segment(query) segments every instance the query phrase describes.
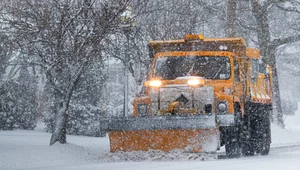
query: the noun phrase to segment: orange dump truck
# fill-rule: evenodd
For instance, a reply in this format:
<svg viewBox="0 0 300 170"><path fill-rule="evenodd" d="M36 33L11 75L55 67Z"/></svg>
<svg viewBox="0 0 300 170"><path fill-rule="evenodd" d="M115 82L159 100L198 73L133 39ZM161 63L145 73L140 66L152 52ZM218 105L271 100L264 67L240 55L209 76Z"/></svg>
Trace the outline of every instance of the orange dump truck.
<svg viewBox="0 0 300 170"><path fill-rule="evenodd" d="M252 155L257 154L268 155L271 141L269 116L272 109L272 71L270 67L262 62L259 50L248 48L243 38L205 38L201 35L190 34L179 40L155 41L149 41L150 56L152 63L149 79L145 82L143 93L134 99L134 117L129 117L109 120L106 127L109 136L111 152L120 151L136 151L161 150L166 152L177 149L187 152L216 152L221 146L225 145L226 153L228 157L236 157L242 155Z"/></svg>

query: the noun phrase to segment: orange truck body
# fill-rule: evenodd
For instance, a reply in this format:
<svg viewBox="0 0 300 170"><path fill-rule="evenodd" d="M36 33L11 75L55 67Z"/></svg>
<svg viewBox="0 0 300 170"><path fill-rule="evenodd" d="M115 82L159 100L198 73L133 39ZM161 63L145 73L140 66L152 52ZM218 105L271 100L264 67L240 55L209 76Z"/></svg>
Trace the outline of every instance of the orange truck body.
<svg viewBox="0 0 300 170"><path fill-rule="evenodd" d="M224 132L230 127L236 126L237 115L241 121L245 116L249 103L252 105L270 106L272 102L272 68L262 62L259 50L247 47L246 43L243 38L205 38L201 35L193 34L188 34L181 40L149 41L150 56L152 63L149 79L145 83L143 94L137 96L134 100L134 119L137 121L146 117L173 116L171 115L187 117L192 116L210 115L214 116L215 126L193 128L192 122L186 129L166 127L166 129L155 128L145 129L140 127L136 129L132 128L126 129L110 130L109 135L111 147L111 152L120 151L136 151L140 150L144 151L155 149L166 151L170 151L175 149L188 150L191 152L202 152L204 151L213 152L221 146L225 144L224 139L228 134ZM199 77L192 73L188 76L171 79L165 79L156 75L156 69L158 61L171 58L190 57L196 57L206 56L209 61L212 58L225 57L228 63L219 67L228 67L228 77L222 78L226 74L220 74L218 78ZM205 103L201 106L196 104L206 99L201 98L201 93L211 90L214 92L208 93L211 99L209 104ZM188 85L191 79L196 79L200 81L200 84L193 86ZM209 143L214 143L213 150L207 150L202 148ZM171 99L167 99L164 93L174 93L169 95ZM186 67L183 63L174 67ZM215 65L217 71L224 70ZM193 100L198 97L202 99L195 99L195 105ZM185 89L190 92L184 92Z"/></svg>

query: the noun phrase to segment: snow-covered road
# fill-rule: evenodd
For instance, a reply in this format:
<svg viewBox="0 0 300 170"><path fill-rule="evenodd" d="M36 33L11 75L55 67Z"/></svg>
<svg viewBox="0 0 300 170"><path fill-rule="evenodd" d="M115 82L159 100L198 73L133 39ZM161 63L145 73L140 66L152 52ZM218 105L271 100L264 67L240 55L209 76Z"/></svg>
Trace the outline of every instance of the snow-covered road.
<svg viewBox="0 0 300 170"><path fill-rule="evenodd" d="M217 160L209 161L186 161L152 162L120 162L95 164L58 167L55 167L56 170L65 170L74 169L78 170L95 169L108 170L112 169L121 170L199 170L203 169L208 170L254 170L300 170L300 147L293 147L277 150L272 150L269 156L262 156L244 157L236 159ZM53 169L52 167L48 169Z"/></svg>
<svg viewBox="0 0 300 170"><path fill-rule="evenodd" d="M0 131L0 170L16 169L21 170L77 170L137 170L141 169L146 170L191 170L200 169L210 170L217 169L225 170L246 169L257 170L261 169L266 170L287 170L291 169L300 170L300 135L299 123L295 117L288 119L289 125L286 129L282 129L272 124L272 148L268 156L261 156L243 157L236 159L216 159L209 157L202 162L202 158L191 161L189 155L180 154L175 152L168 155L164 155L156 152L128 154L119 153L115 154L109 153L109 143L108 138L102 138L75 136L67 136L69 143L65 145L57 144L53 146L48 146L51 134L38 131Z"/></svg>

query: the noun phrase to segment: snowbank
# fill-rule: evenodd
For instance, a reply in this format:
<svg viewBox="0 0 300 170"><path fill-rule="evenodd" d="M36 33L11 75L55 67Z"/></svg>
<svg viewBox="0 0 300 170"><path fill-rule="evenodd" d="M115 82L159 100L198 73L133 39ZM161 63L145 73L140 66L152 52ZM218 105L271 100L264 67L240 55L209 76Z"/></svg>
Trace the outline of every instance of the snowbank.
<svg viewBox="0 0 300 170"><path fill-rule="evenodd" d="M283 129L273 124L272 124L271 128L272 132L272 142L271 146L274 147L280 146L283 145L290 145L299 144L300 146L300 101L298 104L298 109L295 114L296 115L290 115L284 116L285 122L285 129Z"/></svg>
<svg viewBox="0 0 300 170"><path fill-rule="evenodd" d="M31 131L24 131L19 130L15 131L0 131L0 169L6 170L6 169L37 168L52 167L66 165L71 165L88 164L92 163L99 162L99 155L109 151L108 139L106 138L81 137L79 136L68 136L69 143L65 145L60 144L56 144L52 146L49 146L49 142L51 134L43 132Z"/></svg>
<svg viewBox="0 0 300 170"><path fill-rule="evenodd" d="M284 117L286 126L285 128L288 130L298 132L300 131L300 102L298 102L298 109L295 113L295 115L289 115Z"/></svg>

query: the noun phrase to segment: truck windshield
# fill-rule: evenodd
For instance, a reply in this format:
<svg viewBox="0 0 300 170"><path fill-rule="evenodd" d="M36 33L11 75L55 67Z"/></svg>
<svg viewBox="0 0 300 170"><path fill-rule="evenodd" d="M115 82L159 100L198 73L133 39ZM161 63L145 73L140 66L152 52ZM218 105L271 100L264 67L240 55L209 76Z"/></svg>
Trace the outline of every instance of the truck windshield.
<svg viewBox="0 0 300 170"><path fill-rule="evenodd" d="M230 61L228 57L222 56L170 56L166 57L161 57L157 58L155 65L154 74L155 77L166 80L172 80L178 77L191 76L198 76L203 77L207 79L228 79L230 76Z"/></svg>

